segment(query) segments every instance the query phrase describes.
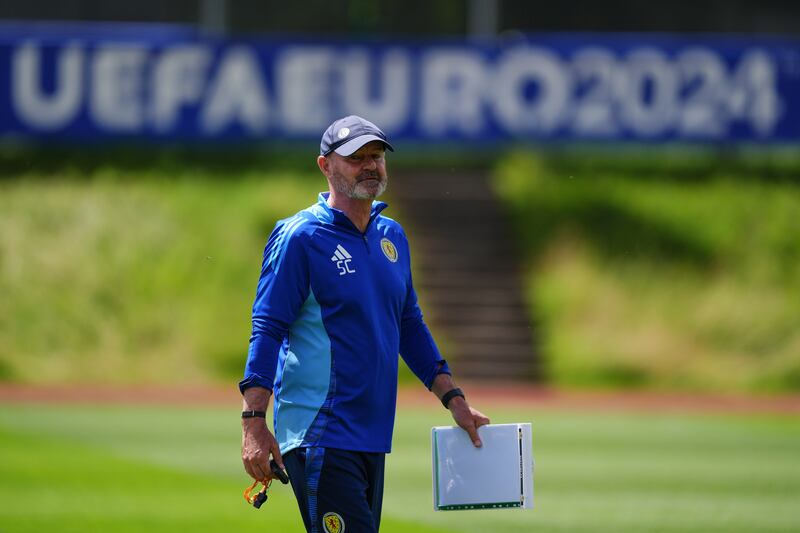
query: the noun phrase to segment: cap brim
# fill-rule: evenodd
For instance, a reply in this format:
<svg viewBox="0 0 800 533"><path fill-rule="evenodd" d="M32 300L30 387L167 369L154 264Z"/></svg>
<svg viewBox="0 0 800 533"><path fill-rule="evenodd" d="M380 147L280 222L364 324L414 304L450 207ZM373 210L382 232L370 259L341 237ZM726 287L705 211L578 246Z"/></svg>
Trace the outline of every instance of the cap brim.
<svg viewBox="0 0 800 533"><path fill-rule="evenodd" d="M372 141L381 141L390 151L394 151L393 146L384 139L372 134L365 134L350 140L338 147L334 150L338 155L346 157L351 155L354 153L366 144Z"/></svg>

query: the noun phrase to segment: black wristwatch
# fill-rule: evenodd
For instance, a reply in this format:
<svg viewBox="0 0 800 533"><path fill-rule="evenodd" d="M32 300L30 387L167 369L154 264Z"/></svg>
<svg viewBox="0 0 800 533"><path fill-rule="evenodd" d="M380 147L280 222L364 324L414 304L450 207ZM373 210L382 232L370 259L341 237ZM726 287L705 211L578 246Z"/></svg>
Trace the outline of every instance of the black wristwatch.
<svg viewBox="0 0 800 533"><path fill-rule="evenodd" d="M266 412L264 411L249 410L247 411L243 411L241 415L241 418L245 419L246 418L266 418Z"/></svg>
<svg viewBox="0 0 800 533"><path fill-rule="evenodd" d="M446 410L450 401L455 397L459 396L465 398L463 391L459 388L454 388L442 396L441 401Z"/></svg>

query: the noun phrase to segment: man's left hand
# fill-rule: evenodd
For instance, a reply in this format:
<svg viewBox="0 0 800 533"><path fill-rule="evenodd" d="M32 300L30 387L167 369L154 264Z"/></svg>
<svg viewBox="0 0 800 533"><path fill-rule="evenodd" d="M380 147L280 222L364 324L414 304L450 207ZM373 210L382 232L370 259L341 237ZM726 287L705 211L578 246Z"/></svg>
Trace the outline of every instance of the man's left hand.
<svg viewBox="0 0 800 533"><path fill-rule="evenodd" d="M450 410L454 420L458 425L467 432L472 442L475 447L481 447L482 443L478 435L477 428L490 423L490 419L477 410L469 406L465 399L461 397L454 397L448 404L448 409Z"/></svg>

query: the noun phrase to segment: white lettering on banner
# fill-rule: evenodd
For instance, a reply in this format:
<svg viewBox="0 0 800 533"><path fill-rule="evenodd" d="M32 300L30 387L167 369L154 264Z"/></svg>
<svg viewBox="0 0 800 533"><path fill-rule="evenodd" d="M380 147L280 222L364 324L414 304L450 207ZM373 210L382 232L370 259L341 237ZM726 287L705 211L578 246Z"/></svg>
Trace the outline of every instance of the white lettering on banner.
<svg viewBox="0 0 800 533"><path fill-rule="evenodd" d="M228 51L221 60L208 92L208 96L201 111L200 122L203 131L212 134L223 130L234 123L241 123L250 133L260 133L266 131L270 112L268 95L257 59L252 51L245 47L235 47Z"/></svg>
<svg viewBox="0 0 800 533"><path fill-rule="evenodd" d="M132 132L140 130L144 124L144 69L147 58L147 50L140 46L122 45L108 45L97 50L92 61L91 76L92 96L89 100L89 111L91 116L101 128L111 131Z"/></svg>
<svg viewBox="0 0 800 533"><path fill-rule="evenodd" d="M410 79L411 73L410 60L407 53L401 50L389 50L377 65L371 65L366 51L355 49L344 56L340 62L342 71L342 96L344 112L369 117L371 121L381 125L382 129L390 132L400 129L409 118L411 100ZM379 80L378 85L380 97L371 97L372 81L375 77ZM374 75L373 70L380 70L378 77Z"/></svg>
<svg viewBox="0 0 800 533"><path fill-rule="evenodd" d="M606 49L595 47L588 47L577 52L573 58L574 82L574 90L582 93L571 107L573 115L567 120L571 122L574 131L579 135L605 137L616 135L619 131L615 113L617 109L615 105L615 76L617 75L616 62L613 55Z"/></svg>
<svg viewBox="0 0 800 533"><path fill-rule="evenodd" d="M687 137L699 136L710 137L720 137L728 126L729 114L724 105L725 94L722 92L728 83L725 72L725 68L721 61L712 51L701 48L691 48L682 52L677 59L677 68L684 85L683 105L678 120L677 129Z"/></svg>
<svg viewBox="0 0 800 533"><path fill-rule="evenodd" d="M332 117L330 92L332 84L332 70L335 63L335 50L331 47L290 47L278 58L276 68L277 83L284 130L290 134L318 134L336 117Z"/></svg>
<svg viewBox="0 0 800 533"><path fill-rule="evenodd" d="M50 95L45 95L41 84L41 71L42 53L40 47L31 41L17 48L13 53L12 66L12 105L21 120L37 129L47 131L56 130L66 126L75 119L81 108L84 88L83 80L84 50L78 45L68 45L57 52L57 63L55 81L55 88Z"/></svg>
<svg viewBox="0 0 800 533"><path fill-rule="evenodd" d="M705 46L690 46L671 52L648 46L633 47L623 56L604 46L588 45L567 56L544 46L521 44L490 50L457 45L428 47L420 53L402 46L382 47L377 51L362 45L280 45L266 62L251 46L240 44L219 47L221 58L213 62L216 47L202 44L176 44L156 50L144 44L102 42L90 47L70 42L55 50L28 39L10 50L10 111L26 129L43 132L80 130L126 134L153 131L166 135L222 135L239 125L246 135L316 136L339 114L354 113L369 117L390 132L404 131L423 138L542 137L554 135L576 138L652 138L721 139L748 127L752 135L766 138L773 135L788 111L779 92L780 75L798 76L790 72L781 74L776 53L754 47L742 50L733 59Z"/></svg>
<svg viewBox="0 0 800 533"><path fill-rule="evenodd" d="M649 137L673 132L683 138L719 138L726 135L735 121L747 123L760 135L767 136L773 132L784 111L777 90L777 75L775 63L768 54L757 51L748 52L740 60L733 75L729 75L727 66L716 51L700 47L690 47L678 53L675 61L670 61L660 52L644 48L637 49L625 59L618 60L606 49L592 47L580 50L574 55L572 67L576 74L576 85L571 106L575 111L567 123L578 136L607 137L627 131Z"/></svg>
<svg viewBox="0 0 800 533"><path fill-rule="evenodd" d="M641 48L630 53L626 62L626 68L620 72L618 97L621 108L621 118L626 126L642 136L649 137L660 135L673 126L673 122L676 116L678 82L675 69L671 68L661 51L649 48Z"/></svg>
<svg viewBox="0 0 800 533"><path fill-rule="evenodd" d="M570 73L552 52L538 47L519 47L507 51L498 62L494 75L490 77L492 84L492 102L499 121L506 130L514 134L537 133L544 134L549 133L556 129L565 116L571 90ZM525 91L534 82L538 91L534 98L526 98Z"/></svg>
<svg viewBox="0 0 800 533"><path fill-rule="evenodd" d="M774 61L764 51L754 50L745 54L741 60L734 76L734 89L732 93L730 104L734 114L739 118L749 121L759 135L766 136L770 134L783 113L783 107L777 91L777 75Z"/></svg>
<svg viewBox="0 0 800 533"><path fill-rule="evenodd" d="M180 117L180 112L184 106L199 103L203 95L210 56L210 51L207 47L198 45L182 45L165 49L156 61L153 71L150 116L151 123L157 131L166 132L174 128Z"/></svg>
<svg viewBox="0 0 800 533"><path fill-rule="evenodd" d="M725 67L720 59L710 50L702 48L689 48L678 55L677 68L684 85L683 107L678 118L677 130L688 137L720 137L728 127L729 116L728 109L724 106L725 100L724 88L727 84L725 73Z"/></svg>
<svg viewBox="0 0 800 533"><path fill-rule="evenodd" d="M425 133L432 136L441 136L450 132L471 136L479 135L485 126L484 109L484 100L486 93L486 73L483 56L466 50L455 49L435 49L424 55L421 68L422 75L421 110L420 121Z"/></svg>

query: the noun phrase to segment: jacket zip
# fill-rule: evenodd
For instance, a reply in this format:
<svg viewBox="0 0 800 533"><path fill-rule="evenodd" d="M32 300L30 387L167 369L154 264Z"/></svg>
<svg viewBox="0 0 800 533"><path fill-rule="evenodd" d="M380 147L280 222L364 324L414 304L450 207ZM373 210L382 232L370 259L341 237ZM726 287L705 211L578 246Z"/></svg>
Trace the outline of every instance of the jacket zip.
<svg viewBox="0 0 800 533"><path fill-rule="evenodd" d="M346 217L347 224L343 228L352 233L355 233L361 236L366 250L369 256L371 254L367 233L368 233L370 226L378 215L377 214L371 217L363 233L358 230L350 219Z"/></svg>

